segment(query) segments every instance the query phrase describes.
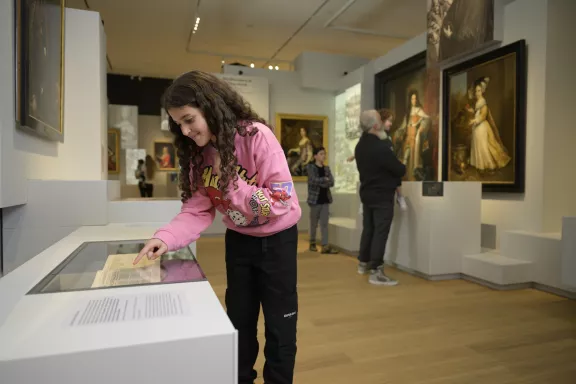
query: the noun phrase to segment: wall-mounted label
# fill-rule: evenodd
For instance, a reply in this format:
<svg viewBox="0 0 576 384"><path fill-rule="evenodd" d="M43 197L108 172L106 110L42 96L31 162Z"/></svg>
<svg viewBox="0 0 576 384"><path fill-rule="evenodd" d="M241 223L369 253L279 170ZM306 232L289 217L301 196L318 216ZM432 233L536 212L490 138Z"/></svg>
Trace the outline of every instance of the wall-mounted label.
<svg viewBox="0 0 576 384"><path fill-rule="evenodd" d="M428 182L428 181L422 183L422 196L433 197L441 197L444 195L443 192L443 182Z"/></svg>

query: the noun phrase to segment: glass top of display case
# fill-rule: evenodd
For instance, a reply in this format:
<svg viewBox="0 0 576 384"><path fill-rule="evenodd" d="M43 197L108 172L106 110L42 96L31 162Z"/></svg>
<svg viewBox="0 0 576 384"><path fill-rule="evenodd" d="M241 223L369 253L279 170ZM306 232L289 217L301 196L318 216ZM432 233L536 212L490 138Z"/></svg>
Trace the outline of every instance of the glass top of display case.
<svg viewBox="0 0 576 384"><path fill-rule="evenodd" d="M203 281L207 280L190 248L186 247L174 252L169 252L154 260L142 259L137 265L133 265L133 260L145 244L143 240L135 241L91 242L84 243L78 248L34 287L28 294L51 293L77 291L118 287Z"/></svg>

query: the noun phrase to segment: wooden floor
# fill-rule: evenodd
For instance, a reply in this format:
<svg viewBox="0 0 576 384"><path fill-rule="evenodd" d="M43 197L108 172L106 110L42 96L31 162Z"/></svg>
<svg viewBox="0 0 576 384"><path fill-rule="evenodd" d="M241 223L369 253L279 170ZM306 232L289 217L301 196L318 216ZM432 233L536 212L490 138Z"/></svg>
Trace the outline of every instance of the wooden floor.
<svg viewBox="0 0 576 384"><path fill-rule="evenodd" d="M300 384L477 384L576 384L576 302L534 290L501 292L463 281L430 282L393 270L388 273L400 281L398 287L377 287L369 285L366 277L356 274L356 259L341 255L324 255L308 252L306 243L302 240L299 249L299 294L300 300L297 361L295 383ZM199 260L219 298L223 302L225 287L224 246L222 238L203 238L198 243ZM260 328L261 351L257 366L260 376L263 362L263 320L261 315Z"/></svg>

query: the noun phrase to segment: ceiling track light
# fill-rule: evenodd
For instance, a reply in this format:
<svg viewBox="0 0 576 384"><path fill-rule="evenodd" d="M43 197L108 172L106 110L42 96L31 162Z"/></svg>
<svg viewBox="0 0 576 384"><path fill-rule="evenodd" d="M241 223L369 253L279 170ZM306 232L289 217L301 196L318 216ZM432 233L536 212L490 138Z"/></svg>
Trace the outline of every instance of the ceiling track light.
<svg viewBox="0 0 576 384"><path fill-rule="evenodd" d="M200 21L200 17L197 17L195 23L192 33L195 34L197 32L199 25Z"/></svg>

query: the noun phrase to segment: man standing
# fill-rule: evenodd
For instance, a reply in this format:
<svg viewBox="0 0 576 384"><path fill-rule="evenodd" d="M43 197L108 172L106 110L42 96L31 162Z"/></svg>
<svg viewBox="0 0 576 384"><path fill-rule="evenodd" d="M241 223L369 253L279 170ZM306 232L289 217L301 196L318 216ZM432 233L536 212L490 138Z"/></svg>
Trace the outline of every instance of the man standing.
<svg viewBox="0 0 576 384"><path fill-rule="evenodd" d="M361 275L370 272L369 280L371 284L392 286L398 283L384 274L383 269L385 249L394 213L394 207L395 193L406 171L405 167L397 158L393 152L391 142L385 139L393 121L393 114L388 111L383 111L382 115L375 110L363 111L360 117L360 124L362 135L355 149L355 156L360 178L360 197L363 207L363 229L361 238L358 271Z"/></svg>

